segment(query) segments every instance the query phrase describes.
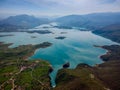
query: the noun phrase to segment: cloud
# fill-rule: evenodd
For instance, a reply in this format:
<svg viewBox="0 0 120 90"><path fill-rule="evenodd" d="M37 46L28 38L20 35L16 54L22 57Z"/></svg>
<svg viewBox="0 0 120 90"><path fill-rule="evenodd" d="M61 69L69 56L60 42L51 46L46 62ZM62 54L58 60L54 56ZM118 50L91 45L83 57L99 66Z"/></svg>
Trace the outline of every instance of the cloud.
<svg viewBox="0 0 120 90"><path fill-rule="evenodd" d="M118 0L101 0L100 3L103 4L110 4L116 2Z"/></svg>
<svg viewBox="0 0 120 90"><path fill-rule="evenodd" d="M9 12L11 12L6 9L8 9L8 8L14 11L15 12L22 11L18 13L24 13L25 11L25 13L29 11L31 13L36 14L34 13L39 14L55 15L68 14L82 14L98 12L113 12L120 11L120 0L0 0L0 9L5 8L3 9Z"/></svg>

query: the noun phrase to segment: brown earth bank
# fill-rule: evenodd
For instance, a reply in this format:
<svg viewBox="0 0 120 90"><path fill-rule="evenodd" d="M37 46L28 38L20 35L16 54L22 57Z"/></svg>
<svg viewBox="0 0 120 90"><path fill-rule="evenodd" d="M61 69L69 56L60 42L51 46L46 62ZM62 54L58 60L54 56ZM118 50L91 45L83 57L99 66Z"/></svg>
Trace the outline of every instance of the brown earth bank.
<svg viewBox="0 0 120 90"><path fill-rule="evenodd" d="M113 45L109 46L99 46L107 50L109 51L104 55L101 56L101 59L106 62L103 63L98 65L96 65L93 67L90 66L86 64L80 64L74 69L63 69L59 70L57 75L56 82L57 86L53 89L56 90L120 90L120 75L119 77L120 73L120 46L118 45Z"/></svg>

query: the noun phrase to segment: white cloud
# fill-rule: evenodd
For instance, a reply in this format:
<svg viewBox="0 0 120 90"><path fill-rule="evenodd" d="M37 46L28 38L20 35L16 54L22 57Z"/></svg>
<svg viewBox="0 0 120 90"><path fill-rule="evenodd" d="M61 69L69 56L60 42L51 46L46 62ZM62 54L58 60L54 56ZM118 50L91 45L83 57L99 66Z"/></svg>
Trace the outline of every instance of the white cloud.
<svg viewBox="0 0 120 90"><path fill-rule="evenodd" d="M37 14L41 14L54 15L60 15L64 14L62 15L71 14L84 14L88 13L101 12L113 12L120 11L120 0L25 0L21 1L13 0L8 0L10 2L11 1L18 2L16 3L21 2L28 3L28 6L18 5L22 7L19 7L19 9L22 8L26 8L22 11L20 12L22 13L26 12L30 10L31 10L30 14L31 13L35 14L37 11ZM32 7L30 6L29 5L29 4L33 5ZM18 9L16 8L15 8L16 11ZM14 10L14 9L13 7L12 10ZM8 1L6 0L4 0L6 1Z"/></svg>

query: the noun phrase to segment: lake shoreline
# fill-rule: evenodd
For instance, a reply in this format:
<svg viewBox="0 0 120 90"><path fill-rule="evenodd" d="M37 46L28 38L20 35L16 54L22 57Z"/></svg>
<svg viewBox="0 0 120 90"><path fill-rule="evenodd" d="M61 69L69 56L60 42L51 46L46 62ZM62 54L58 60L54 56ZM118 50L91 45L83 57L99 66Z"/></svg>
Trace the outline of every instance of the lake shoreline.
<svg viewBox="0 0 120 90"><path fill-rule="evenodd" d="M105 43L107 44L114 43L110 41L106 39L107 40L104 40L105 38L100 37L95 34L93 35L91 31L87 32L81 31L83 32L79 31L76 30L75 32L74 30L66 33L65 37L67 37L67 38L63 40L56 40L55 41L55 37L56 37L61 36L61 34L62 30L57 31L57 29L54 34L45 34L40 36L44 36L40 38L38 33L34 33L34 30L31 35L36 36L38 37L31 40L33 42L27 42L29 43L33 43L42 38L43 38L43 40L42 42L47 40L48 41L53 42L53 43L55 46L55 48L52 48L53 49L52 52L53 51L57 52L57 46L59 49L59 54L61 54L61 52L60 51L64 52L63 51L65 50L66 51L71 49L72 51L70 51L79 57L79 58L77 58L78 59L79 59L79 62L75 63L74 63L72 67L74 68L74 66L79 65L79 64L82 60L83 59L85 62L86 64L87 62L91 64L99 63L102 61L98 59L102 56L102 55L98 58L97 53L98 54L100 55L103 51L104 50L94 49L96 48L89 49L89 45L90 43L91 45L91 41L89 44L89 40L94 40L92 41L97 40L94 38L98 38L98 40L101 40L100 43L103 39L103 43L100 44L99 41L92 42L93 44L96 43L94 44L98 43L98 45L105 44ZM51 58L49 57L54 56L56 55L57 57L57 53L49 54L52 53L50 47L50 49L48 48L44 50L43 48L43 50L36 53L36 52L38 49L33 48L33 51L22 58L23 59L26 61L28 61L31 55L32 57L33 55L33 59L36 58L42 58L42 59L51 63L52 62L57 63L55 64L60 63L62 67L62 62L64 65L64 60L59 62L57 61L59 61L59 56L58 56L56 61L58 62L55 62L54 62L54 58L55 57ZM64 55L65 54L62 54L63 56L62 56L61 60L65 58L66 58L66 57L68 55L67 60L68 59L69 61L69 59L75 61L73 60L77 60L71 56L71 58L69 58L68 57L70 57L69 53L69 51L67 55L66 53L65 55L66 55L65 57ZM28 34L27 32L24 34L26 39L26 35L28 40L31 37L29 32ZM69 43L67 44L71 43L70 47L66 48L67 47L66 45L64 49L64 43L63 45L64 42ZM82 53L81 51L83 51L83 55L82 59L78 54ZM80 47L85 45L84 44L84 43L87 44L85 47ZM87 50L82 50L83 49L88 49L88 50L88 52L87 51ZM84 54L85 53L90 53L89 54L88 56L88 54ZM94 53L91 53L91 51L92 49L93 50L92 52ZM74 47L78 47L79 48L74 48ZM85 61L84 59L84 57L86 58ZM45 39L44 41L44 38L46 38L48 39ZM62 46L62 48L60 47L58 46ZM97 54L93 54L96 52ZM36 55L34 58L35 53ZM22 33L21 31L20 35ZM62 36L62 39L64 38ZM80 39L77 38L80 37ZM108 42L108 43L105 42L109 41ZM72 52L73 50L75 52ZM89 56L90 54L92 56ZM94 58L94 60L91 59ZM49 38L46 37L51 37ZM55 43L57 42L58 44ZM79 53L74 53L77 52ZM91 61L88 60L90 59ZM57 68L56 66L55 69ZM54 74L53 77L54 79ZM52 88L52 83L51 86ZM87 35L88 37L86 37ZM61 37L59 38L61 39L61 38ZM90 38L88 39L86 38ZM23 43L25 43L24 41ZM83 41L83 45L82 43ZM48 59L50 58L50 60ZM53 65L52 63L51 65ZM54 30L53 31L54 33ZM76 37L73 37L74 36ZM71 40L72 39L74 40Z"/></svg>
<svg viewBox="0 0 120 90"><path fill-rule="evenodd" d="M76 68L72 70L70 69L62 69L58 71L57 78L56 77L57 83L57 87L55 87L55 90L58 90L56 89L60 90L60 89L65 90L67 89L63 89L62 88L64 85L64 88L65 88L70 85L70 82L68 78L69 78L69 72L73 73L72 72L78 73L74 71L77 69L77 71L86 69L89 72L93 73L92 78L93 76L99 80L96 82L98 82L104 86L104 89L103 90L107 89L111 88L109 89L115 89L116 87L116 90L119 90L120 87L119 84L120 77L119 79L119 74L110 73L112 72L110 71L115 72L117 72L115 71L119 72L120 58L120 56L117 61L115 57L113 58L110 56L114 55L118 55L119 53L118 54L117 49L120 49L120 46L118 45L111 45L109 46L101 46L99 47L105 49L109 52L105 52L107 53L103 55L102 54L100 58L104 61L105 61L105 62L101 64L97 64L96 66L90 66L86 64L78 64ZM74 83L78 83L76 84L81 83L85 82L81 80L82 81L78 81L76 82L76 80L74 79L72 79ZM73 85L74 86L70 86L70 88L74 88L72 87L76 88L83 89L82 87ZM118 85L113 84L108 81L107 80L109 79L114 82L118 82L116 84ZM62 81L62 76L65 79L67 80L65 81L66 82ZM110 75L115 76L113 75L117 75L116 77L112 77L112 79ZM79 77L77 78L74 74L73 77L79 79ZM108 57L108 60L105 59L105 57ZM67 73L68 77L63 76L66 75ZM81 76L83 73L85 72L81 72ZM89 88L91 87L89 87L88 90L90 90ZM86 85L88 85L87 82ZM110 49L113 48L112 50ZM107 73L106 71L107 69ZM64 71L64 75L63 73ZM112 58L109 58L110 57Z"/></svg>
<svg viewBox="0 0 120 90"><path fill-rule="evenodd" d="M44 88L46 90L47 88L47 90L51 88L50 83L50 79L49 75L51 66L48 61L43 60L39 59L31 60L26 60L25 57L30 57L30 56L36 49L40 48L44 48L48 47L52 45L52 43L46 42L40 44L32 45L33 44L25 45L21 45L17 47L13 48L9 48L10 45L12 45L12 43L4 44L4 42L0 42L0 69L1 67L0 72L1 70L0 77L0 89L5 89L6 87L10 90L11 89L21 89L25 90L26 88L30 88L30 87L36 90L39 88L40 89ZM37 84L32 84L32 83L36 83ZM44 73L43 71L44 69ZM38 85L39 83L39 87ZM9 86L11 87L8 87Z"/></svg>

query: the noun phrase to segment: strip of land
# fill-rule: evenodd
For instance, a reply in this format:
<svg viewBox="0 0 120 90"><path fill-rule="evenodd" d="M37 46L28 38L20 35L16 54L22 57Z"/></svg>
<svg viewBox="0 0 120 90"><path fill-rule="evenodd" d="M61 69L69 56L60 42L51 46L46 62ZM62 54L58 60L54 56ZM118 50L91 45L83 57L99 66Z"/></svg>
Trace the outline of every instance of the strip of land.
<svg viewBox="0 0 120 90"><path fill-rule="evenodd" d="M5 34L7 35L0 35L0 37L4 37L11 36L15 36L12 34L7 34L9 35Z"/></svg>

